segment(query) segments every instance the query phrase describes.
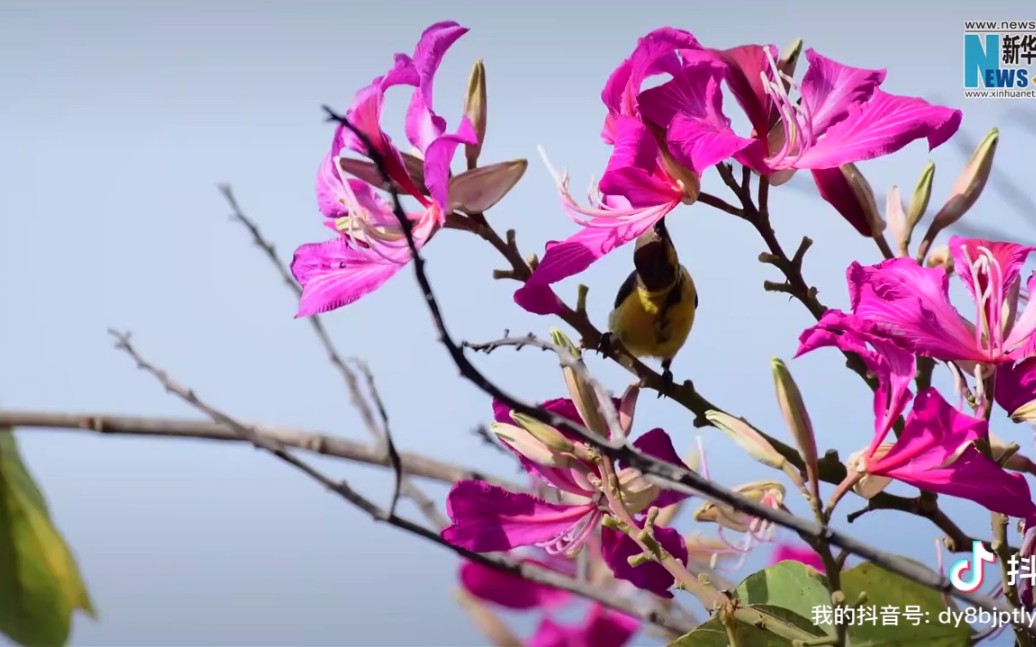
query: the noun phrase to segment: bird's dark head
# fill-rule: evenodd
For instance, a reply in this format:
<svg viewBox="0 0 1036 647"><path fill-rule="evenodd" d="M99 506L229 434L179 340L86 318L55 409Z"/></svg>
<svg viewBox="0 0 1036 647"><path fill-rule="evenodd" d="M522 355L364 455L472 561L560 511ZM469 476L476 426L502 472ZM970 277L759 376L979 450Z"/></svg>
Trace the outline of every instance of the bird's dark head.
<svg viewBox="0 0 1036 647"><path fill-rule="evenodd" d="M656 291L668 288L677 280L679 273L679 262L675 248L670 238L663 218L650 230L641 235L635 242L634 257L634 264L641 282L647 290Z"/></svg>

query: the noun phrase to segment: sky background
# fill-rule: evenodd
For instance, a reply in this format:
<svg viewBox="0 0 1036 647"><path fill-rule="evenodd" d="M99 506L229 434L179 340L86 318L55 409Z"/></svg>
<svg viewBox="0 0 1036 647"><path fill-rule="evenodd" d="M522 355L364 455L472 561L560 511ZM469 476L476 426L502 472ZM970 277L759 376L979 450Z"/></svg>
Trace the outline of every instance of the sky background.
<svg viewBox="0 0 1036 647"><path fill-rule="evenodd" d="M293 319L296 302L239 226L230 222L216 183L231 182L243 207L287 258L296 245L328 237L313 196L314 175L333 134L319 106L347 107L355 91L388 68L394 52L410 52L426 25L451 18L472 29L449 52L436 80L437 111L456 123L470 64L483 57L489 81L489 129L483 161L530 158L525 179L489 218L501 231L514 226L525 254L576 230L562 212L535 145L545 146L556 166L570 169L576 195L604 168L609 151L599 138L603 81L646 31L668 25L689 29L709 46L789 42L798 36L827 56L860 67L889 68L886 91L936 98L965 110L964 129L975 142L993 125L1002 128L997 174L1020 181L1031 176L1032 129L1006 111L1036 114L1026 100L964 100L961 91L961 20L1036 18L1028 2L941 3L937 12L927 2L524 3L398 2L3 2L0 8L0 238L0 401L13 408L197 416L112 348L107 327L133 330L139 350L210 401L241 418L322 430L365 441L366 435L306 322ZM78 645L478 645L485 643L453 601L457 562L447 551L374 522L276 460L240 444L102 437L79 432L24 430L18 439L84 572L101 619L76 618L72 641ZM692 378L703 394L779 437L786 437L774 399L768 359L793 356L798 334L812 322L804 307L760 288L776 271L754 260L764 246L747 224L703 206L679 209L667 221L701 293L701 308L691 340L673 366L678 379ZM473 438L470 429L491 419L488 398L456 377L408 269L380 290L325 320L345 354L362 356L376 373L399 447L512 475L512 464ZM505 328L544 334L555 321L525 314L510 299L515 285L490 279L500 262L488 244L451 230L427 249L428 269L455 337L476 341L497 338ZM804 268L826 305L845 307L844 269L852 259L876 263L878 251L810 192L787 188L772 191L773 222L787 249L806 232L816 240ZM832 349L791 362L822 444L848 455L871 439L870 394ZM860 164L876 191L898 183L908 196L926 159L937 162L933 208L940 204L964 161L952 144L933 152L918 142L893 158ZM562 395L556 362L541 352L502 352L477 360L494 377L528 400ZM890 550L934 564L934 528L902 514L881 511L856 522L853 532ZM729 486L770 477L715 431L702 431L713 475ZM628 248L597 263L578 280L590 284L589 309L600 325L631 262ZM682 454L692 450L698 432L679 405L646 397L638 411L638 430L664 426ZM972 226L995 225L1032 241L1036 232L1003 196L987 195L966 220ZM351 464L317 461L382 502L390 495L389 477ZM967 531L988 536L988 515L971 504L945 503ZM615 392L626 388L630 375L593 357L590 368ZM999 417L995 429L1032 451L1031 435ZM403 139L399 96L386 113L390 132ZM765 547L735 579L764 563ZM559 288L564 299L574 298L575 279ZM704 187L724 194L711 173ZM440 502L446 489L428 488ZM807 509L789 495L793 511Z"/></svg>

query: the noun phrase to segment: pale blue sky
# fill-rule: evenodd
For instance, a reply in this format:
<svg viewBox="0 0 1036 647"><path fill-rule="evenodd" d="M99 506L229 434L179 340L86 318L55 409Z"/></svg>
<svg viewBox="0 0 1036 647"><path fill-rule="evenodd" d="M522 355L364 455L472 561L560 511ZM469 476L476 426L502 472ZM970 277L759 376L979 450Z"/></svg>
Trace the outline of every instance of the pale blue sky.
<svg viewBox="0 0 1036 647"><path fill-rule="evenodd" d="M1033 18L1028 2L940 3L727 2L723 3L223 2L5 2L0 7L0 134L7 155L0 159L0 271L4 308L0 320L0 400L9 407L194 416L112 348L106 327L132 329L141 351L215 403L240 417L366 437L305 321L293 320L296 303L227 212L215 184L231 182L243 207L287 256L296 245L326 237L313 197L313 177L333 132L319 110L323 102L345 109L355 90L386 69L395 51L410 51L425 25L450 18L472 28L449 52L436 83L437 110L456 120L469 67L479 56L487 62L490 114L485 161L529 157L527 177L491 218L502 229L516 226L524 253L575 230L560 209L534 145L543 143L555 164L569 168L578 191L603 170L608 150L599 140L602 82L643 33L665 24L687 28L711 46L773 41L782 46L798 36L827 56L861 67L888 67L887 91L940 98L965 110L964 128L977 139L994 124L1002 127L998 172L1027 181L1034 137L1004 115L1008 105L1034 115L1034 103L964 100L961 93L961 20ZM456 561L445 551L374 523L271 458L239 445L94 437L80 433L27 430L18 436L80 563L102 617L96 622L77 617L72 641L80 645L477 645L483 642L453 601ZM782 436L767 360L774 354L789 359L810 316L802 307L760 288L774 273L754 260L764 247L745 224L698 206L680 211L667 220L701 292L702 308L691 341L673 368L713 400ZM485 396L456 378L408 270L375 294L326 319L345 353L364 356L376 373L401 447L508 473L512 466L469 435L491 413ZM465 234L446 232L428 248L428 268L456 337L484 341L509 329L545 333L552 320L523 314L511 302L512 285L489 278L500 262L488 246ZM808 232L816 241L805 268L827 305L845 306L844 268L853 258L875 262L877 252L821 201L790 189L772 193L773 221L787 248ZM823 444L847 453L867 443L871 426L868 393L831 350L792 362ZM927 158L937 162L935 201L943 197L963 162L951 145L929 154L920 142L893 158L861 164L876 190L898 183L908 192ZM528 399L560 395L556 363L543 353L503 353L479 360L491 374ZM933 563L932 527L896 513L876 513L852 530L902 554ZM730 485L769 477L716 433L704 432L714 475ZM591 312L602 323L615 287L628 271L629 255L621 250L587 271ZM671 403L645 400L637 427L665 426L682 453L695 443L690 415ZM1002 198L988 195L968 220L995 224L1028 237L1036 233ZM334 463L331 470L384 501L390 480L369 470ZM972 505L947 505L969 531L988 536L986 515ZM591 366L610 387L621 392L629 375L594 359ZM1031 450L1029 432L998 421L998 430ZM574 295L574 280L560 288L566 299Z"/></svg>

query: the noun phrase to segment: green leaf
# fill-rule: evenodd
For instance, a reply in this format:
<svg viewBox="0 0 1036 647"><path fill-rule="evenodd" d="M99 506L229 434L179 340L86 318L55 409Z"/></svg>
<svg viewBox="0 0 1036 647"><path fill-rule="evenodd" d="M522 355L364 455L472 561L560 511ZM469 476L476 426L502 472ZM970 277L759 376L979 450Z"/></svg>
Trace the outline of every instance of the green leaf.
<svg viewBox="0 0 1036 647"><path fill-rule="evenodd" d="M860 607L864 609L865 623L858 615L848 629L853 647L912 647L919 644L928 647L963 647L972 645L972 630L963 620L958 625L939 616L949 610L956 611L956 606L945 603L941 593L914 581L888 571L870 562L866 562L842 572L842 588L850 604L859 599L860 594L866 592L867 598ZM882 607L889 607L888 620L896 620L896 625L882 626ZM919 614L916 621L907 615L907 607L916 607Z"/></svg>
<svg viewBox="0 0 1036 647"><path fill-rule="evenodd" d="M841 581L846 600L852 606L865 591L867 599L857 607L846 612L845 622L852 647L963 647L972 645L973 630L964 622L947 621L946 611L956 611L956 607L945 603L940 593L909 579L887 571L871 563L864 563L842 572ZM832 605L826 578L813 569L795 561L785 561L748 576L733 592L738 602L820 637L834 636L833 615L820 617L814 609L830 609ZM671 643L668 647L726 647L728 643L726 628L715 616L691 632ZM737 623L737 635L742 647L791 647L790 641L748 624ZM907 609L917 612L916 621L908 614ZM814 623L814 619L828 621L821 624Z"/></svg>
<svg viewBox="0 0 1036 647"><path fill-rule="evenodd" d="M92 617L96 615L75 561L63 538L53 524L43 495L23 463L11 429L0 429L0 631L16 643L38 647L60 646L66 644L71 628L72 613L78 608Z"/></svg>
<svg viewBox="0 0 1036 647"><path fill-rule="evenodd" d="M819 626L813 622L813 608L820 606L831 606L831 599L825 579L814 569L796 561L784 561L749 576L734 589L734 595L739 602L802 630L807 634L822 637L835 631L830 625ZM692 632L671 643L669 647L725 647L729 644L726 629L718 618L712 618ZM792 642L749 624L739 622L736 626L737 636L742 647L790 647Z"/></svg>

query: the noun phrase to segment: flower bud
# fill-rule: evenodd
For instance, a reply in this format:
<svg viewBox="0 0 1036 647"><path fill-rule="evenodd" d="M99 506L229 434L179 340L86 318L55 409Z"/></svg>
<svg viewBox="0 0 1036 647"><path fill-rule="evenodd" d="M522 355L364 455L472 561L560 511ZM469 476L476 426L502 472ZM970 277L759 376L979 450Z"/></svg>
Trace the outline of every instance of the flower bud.
<svg viewBox="0 0 1036 647"><path fill-rule="evenodd" d="M556 429L519 412L512 411L511 416L519 426L548 448L556 452L571 453L575 451L576 446Z"/></svg>
<svg viewBox="0 0 1036 647"><path fill-rule="evenodd" d="M562 364L562 373L571 399L577 411L588 429L604 438L610 437L607 420L602 411L602 403L593 385L584 376L581 371L577 371L574 366ZM582 361L580 351L561 330L553 328L550 332L553 343L560 348L568 352L580 367L585 371L585 365Z"/></svg>
<svg viewBox="0 0 1036 647"><path fill-rule="evenodd" d="M979 145L953 186L950 197L935 217L931 227L937 231L942 230L956 222L973 206L984 188L990 174L999 137L998 130L994 127Z"/></svg>
<svg viewBox="0 0 1036 647"><path fill-rule="evenodd" d="M525 173L528 163L526 159L516 159L466 171L452 177L449 182L448 194L449 202L447 211L459 210L465 213L482 213L495 205L515 186Z"/></svg>
<svg viewBox="0 0 1036 647"><path fill-rule="evenodd" d="M892 186L886 196L885 218L899 249L901 255L908 255L910 232L908 231L906 213L898 186Z"/></svg>
<svg viewBox="0 0 1036 647"><path fill-rule="evenodd" d="M797 484L802 484L801 478L787 459L776 450L768 440L744 420L719 411L711 410L706 413L706 418L711 424L724 432L743 450L752 458L770 467L784 471L795 480Z"/></svg>
<svg viewBox="0 0 1036 647"><path fill-rule="evenodd" d="M885 224L878 214L872 189L866 180L854 165L848 163L838 168L816 169L812 171L820 196L832 206L863 236L872 237L878 235L884 230Z"/></svg>
<svg viewBox="0 0 1036 647"><path fill-rule="evenodd" d="M477 144L465 144L465 152L468 168L473 169L477 167L477 161L481 152L486 133L487 119L487 94L484 62L480 59L474 64L469 79L464 110L477 135Z"/></svg>
<svg viewBox="0 0 1036 647"><path fill-rule="evenodd" d="M551 467L568 467L573 463L570 457L552 448L525 429L509 424L494 422L489 425L489 429L501 440L517 452L531 461L538 464Z"/></svg>
<svg viewBox="0 0 1036 647"><path fill-rule="evenodd" d="M815 493L819 480L818 458L814 432L800 392L792 376L783 361L773 357L771 364L778 402L786 423L798 447L805 466L807 476Z"/></svg>
<svg viewBox="0 0 1036 647"><path fill-rule="evenodd" d="M804 42L802 38L797 38L781 52L780 57L776 63L778 69L781 73L790 77L794 76L797 64L804 47Z"/></svg>
<svg viewBox="0 0 1036 647"><path fill-rule="evenodd" d="M635 412L636 405L640 391L639 384L632 384L627 389L622 396L618 410L618 414L620 429L624 437L628 437L631 431Z"/></svg>
<svg viewBox="0 0 1036 647"><path fill-rule="evenodd" d="M935 170L935 165L932 161L928 161L924 167L911 199L906 216L906 224L908 236L907 241L912 232L927 210L931 194Z"/></svg>

